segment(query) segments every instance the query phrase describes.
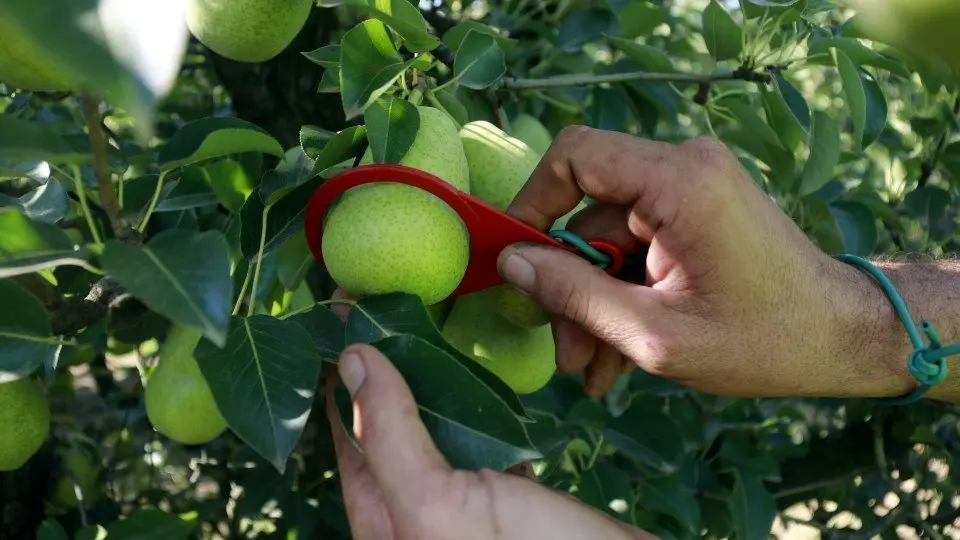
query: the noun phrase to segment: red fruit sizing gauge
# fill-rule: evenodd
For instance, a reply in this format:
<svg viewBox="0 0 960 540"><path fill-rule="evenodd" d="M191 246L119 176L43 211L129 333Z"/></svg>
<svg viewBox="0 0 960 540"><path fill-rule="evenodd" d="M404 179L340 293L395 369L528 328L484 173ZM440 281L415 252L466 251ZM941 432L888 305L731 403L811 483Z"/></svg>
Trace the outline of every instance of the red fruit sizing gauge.
<svg viewBox="0 0 960 540"><path fill-rule="evenodd" d="M305 217L305 236L316 262L325 268L322 251L323 221L328 210L341 194L354 187L375 182L401 183L422 189L436 196L456 211L467 228L470 240L470 259L465 275L451 296L460 296L504 283L497 269L497 257L508 246L515 243L538 243L582 254L578 248L561 241L507 214L477 198L459 190L435 176L415 168L389 164L375 164L351 168L328 179L315 191L308 204ZM622 268L623 255L618 245L601 239L587 241L590 246L608 256L611 261L604 270L613 276Z"/></svg>

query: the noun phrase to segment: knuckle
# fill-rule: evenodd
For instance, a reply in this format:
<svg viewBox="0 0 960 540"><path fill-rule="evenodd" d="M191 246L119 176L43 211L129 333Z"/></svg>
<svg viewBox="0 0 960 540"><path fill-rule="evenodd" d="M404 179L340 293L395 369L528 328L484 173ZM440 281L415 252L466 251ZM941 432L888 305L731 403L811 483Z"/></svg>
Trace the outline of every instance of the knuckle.
<svg viewBox="0 0 960 540"><path fill-rule="evenodd" d="M569 125L561 129L556 138L557 142L564 142L577 141L588 135L593 130L587 126L578 124L576 125Z"/></svg>
<svg viewBox="0 0 960 540"><path fill-rule="evenodd" d="M712 136L699 136L683 143L684 148L694 160L696 165L713 168L728 168L732 162L733 158L732 154L727 146L720 140Z"/></svg>

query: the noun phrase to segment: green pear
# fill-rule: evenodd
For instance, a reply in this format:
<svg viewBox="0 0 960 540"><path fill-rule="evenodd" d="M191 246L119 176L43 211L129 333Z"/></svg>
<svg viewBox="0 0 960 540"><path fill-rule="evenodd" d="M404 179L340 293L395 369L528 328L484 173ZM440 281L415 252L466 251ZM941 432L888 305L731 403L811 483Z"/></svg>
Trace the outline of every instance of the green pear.
<svg viewBox="0 0 960 540"><path fill-rule="evenodd" d="M425 305L430 306L447 298L459 284L466 272L469 259L469 233L456 211L434 195L415 187L396 183L375 183L349 189L326 215L321 248L328 272L337 284L352 295L361 296L402 292L419 296ZM416 138L401 164L431 173L462 191L469 190L469 174L462 146L452 119L444 112L428 107L419 107L420 125ZM368 152L367 163L372 160Z"/></svg>
<svg viewBox="0 0 960 540"><path fill-rule="evenodd" d="M419 117L419 128L414 141L399 164L427 172L445 181L461 191L470 194L470 173L463 145L458 137L458 127L454 120L446 113L436 108L427 106L417 106ZM359 163L361 165L373 163L372 152L369 147Z"/></svg>
<svg viewBox="0 0 960 540"><path fill-rule="evenodd" d="M85 435L78 433L71 433L66 446L57 449L56 453L60 463L60 469L63 475L59 479L51 496L53 502L62 508L75 508L80 504L76 494L78 488L86 506L96 500L100 496L99 481L101 469L98 449L95 442Z"/></svg>
<svg viewBox="0 0 960 540"><path fill-rule="evenodd" d="M464 125L459 132L469 168L470 182L470 193L485 202L501 210L506 210L516 195L523 187L540 161L540 155L521 140L510 136L504 131L487 121L479 120Z"/></svg>
<svg viewBox="0 0 960 540"><path fill-rule="evenodd" d="M67 91L75 89L79 83L68 67L41 47L33 37L14 22L0 17L0 76L0 82L21 90L28 91L48 92Z"/></svg>
<svg viewBox="0 0 960 540"><path fill-rule="evenodd" d="M510 135L526 143L529 147L542 156L547 150L553 142L553 137L547 128L536 118L526 113L522 113L515 118L511 123L509 131Z"/></svg>
<svg viewBox="0 0 960 540"><path fill-rule="evenodd" d="M0 471L12 471L20 468L40 449L49 433L51 416L49 406L44 389L40 381L32 377L26 377L0 384Z"/></svg>
<svg viewBox="0 0 960 540"><path fill-rule="evenodd" d="M473 359L502 380L518 394L530 394L544 387L556 372L555 347L551 325L546 325L531 329L520 328L493 314L496 299L492 288L457 297L443 327L443 337L461 353Z"/></svg>
<svg viewBox="0 0 960 540"><path fill-rule="evenodd" d="M303 27L315 3L313 0L190 0L186 18L188 27L193 35L207 47L219 55L238 62L264 62L276 56L288 47Z"/></svg>
<svg viewBox="0 0 960 540"><path fill-rule="evenodd" d="M921 59L927 55L939 57L956 70L960 70L960 35L956 32L960 24L960 3L955 0L848 0L846 3L857 11L857 25L861 26L871 37L903 49L916 55Z"/></svg>
<svg viewBox="0 0 960 540"><path fill-rule="evenodd" d="M193 355L193 351L202 336L202 332L193 328L174 323L169 329L165 340L159 352L159 363L148 378L144 394L147 417L158 432L173 440L186 445L204 444L218 437L227 429L227 425L218 408L211 391Z"/></svg>

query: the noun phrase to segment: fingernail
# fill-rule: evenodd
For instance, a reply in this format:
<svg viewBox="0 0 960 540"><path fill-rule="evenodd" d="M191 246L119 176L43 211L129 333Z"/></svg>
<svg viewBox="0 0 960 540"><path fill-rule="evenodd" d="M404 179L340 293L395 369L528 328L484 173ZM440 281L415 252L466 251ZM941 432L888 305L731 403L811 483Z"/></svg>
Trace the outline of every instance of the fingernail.
<svg viewBox="0 0 960 540"><path fill-rule="evenodd" d="M525 292L533 293L536 283L536 273L534 267L524 258L520 254L513 253L508 256L501 265L501 273L505 279L519 289Z"/></svg>
<svg viewBox="0 0 960 540"><path fill-rule="evenodd" d="M341 357L338 364L338 370L340 377L350 394L354 396L357 392L364 381L365 377L365 369L362 358L356 352L348 352Z"/></svg>

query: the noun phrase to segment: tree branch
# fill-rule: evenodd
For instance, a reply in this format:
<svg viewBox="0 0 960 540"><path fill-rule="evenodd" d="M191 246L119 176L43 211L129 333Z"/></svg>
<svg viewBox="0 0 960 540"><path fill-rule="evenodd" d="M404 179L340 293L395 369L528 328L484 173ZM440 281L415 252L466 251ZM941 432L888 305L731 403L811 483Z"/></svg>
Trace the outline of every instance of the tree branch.
<svg viewBox="0 0 960 540"><path fill-rule="evenodd" d="M108 143L104 135L102 120L99 113L98 106L99 102L88 93L84 92L80 97L81 108L88 130L94 159L93 163L99 191L101 204L107 215L116 238L123 240L131 239L133 230L122 215L122 210L116 192L113 187L109 165Z"/></svg>
<svg viewBox="0 0 960 540"><path fill-rule="evenodd" d="M74 336L88 326L104 319L108 314L111 304L125 292L124 288L117 282L109 278L105 278L94 283L86 297L75 296L58 305L51 315L52 334L69 337Z"/></svg>
<svg viewBox="0 0 960 540"><path fill-rule="evenodd" d="M591 74L575 74L533 79L513 78L503 78L496 88L500 89L521 90L568 87L597 85L607 83L617 83L637 81L669 82L682 83L708 84L716 81L741 80L749 82L766 83L770 81L770 74L739 67L737 70L710 74L684 73L667 73L640 71L595 75Z"/></svg>

